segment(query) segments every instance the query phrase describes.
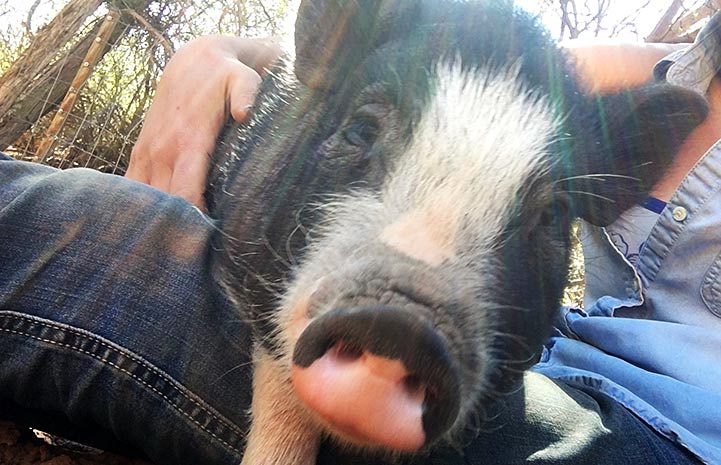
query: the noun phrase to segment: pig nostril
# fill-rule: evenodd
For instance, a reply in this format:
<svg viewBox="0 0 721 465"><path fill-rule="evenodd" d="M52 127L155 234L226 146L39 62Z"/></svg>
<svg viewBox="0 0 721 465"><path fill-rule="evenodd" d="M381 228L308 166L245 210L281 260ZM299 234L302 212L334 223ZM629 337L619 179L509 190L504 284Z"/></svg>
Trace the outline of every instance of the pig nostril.
<svg viewBox="0 0 721 465"><path fill-rule="evenodd" d="M424 412L432 406L437 405L440 401L440 394L437 386L435 386L432 384L424 384L424 393L423 406Z"/></svg>
<svg viewBox="0 0 721 465"><path fill-rule="evenodd" d="M420 377L416 375L407 375L403 380L403 386L406 391L410 396L414 397L425 398L427 386L426 383L422 381Z"/></svg>
<svg viewBox="0 0 721 465"><path fill-rule="evenodd" d="M363 355L363 350L359 347L355 345L348 343L344 341L340 341L333 345L330 351L336 358L342 361L353 361L358 359Z"/></svg>

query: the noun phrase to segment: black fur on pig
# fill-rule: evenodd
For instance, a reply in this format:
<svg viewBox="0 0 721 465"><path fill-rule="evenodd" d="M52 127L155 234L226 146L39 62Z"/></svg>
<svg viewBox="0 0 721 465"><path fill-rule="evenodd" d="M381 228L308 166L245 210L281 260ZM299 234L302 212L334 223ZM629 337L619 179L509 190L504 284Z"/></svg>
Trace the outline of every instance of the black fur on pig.
<svg viewBox="0 0 721 465"><path fill-rule="evenodd" d="M503 228L480 259L484 269L468 269L463 272L490 275L492 295L475 295L477 306L440 307L463 314L450 316L461 336L444 335L460 372L461 395L469 398L452 424L461 424L474 405L511 389L522 371L534 363L549 330L566 281L571 222L576 216L603 226L644 197L662 175L682 141L706 115L705 101L694 93L663 84L605 97L583 95L563 54L536 19L502 0L469 2L429 0L309 0L302 3L297 24L295 60L285 59L265 77L250 123L232 125L223 136L213 158L206 200L220 227L214 245L214 273L226 293L237 303L239 312L256 327L258 340L272 351L282 351L274 318L287 282L302 274L306 246L319 222L331 225L335 218L323 216L321 206L338 194L379 193L397 172L398 160L419 136L419 125L439 90L440 68L451 67L471 80L493 80L499 73L517 81L530 102L541 102L558 124L542 146L543 169L536 170L496 209L506 211ZM475 339L468 331L490 325L497 336L484 346L452 347ZM478 113L474 119L452 122L466 125L469 136L478 137L495 122ZM456 244L455 254L477 253L472 243ZM484 372L481 365L490 363L476 351L491 353L494 366ZM315 241L314 250L324 248L325 232ZM481 175L476 180L479 186L497 179ZM483 205L486 196L463 201ZM438 274L451 269L445 265L438 266ZM515 137L527 137L522 130Z"/></svg>

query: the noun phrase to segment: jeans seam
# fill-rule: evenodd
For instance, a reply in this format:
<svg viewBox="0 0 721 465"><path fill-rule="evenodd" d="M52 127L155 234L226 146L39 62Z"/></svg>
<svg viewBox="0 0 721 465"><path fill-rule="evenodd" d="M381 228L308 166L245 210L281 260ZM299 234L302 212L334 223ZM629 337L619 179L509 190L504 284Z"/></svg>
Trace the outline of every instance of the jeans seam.
<svg viewBox="0 0 721 465"><path fill-rule="evenodd" d="M196 400L184 394L181 389L173 385L179 383L173 378L145 360L129 351L125 351L108 343L98 336L91 334L85 334L70 326L64 326L48 320L38 320L16 315L9 315L10 318L42 325L58 331L68 331L82 338L91 338L105 348L117 352L131 359L146 368L165 381L182 396L194 405L216 420L225 427L233 431L238 435L242 435L239 429L207 406L202 405ZM208 429L172 401L168 396L133 373L98 355L70 344L59 342L37 336L30 333L1 327L0 331L34 339L43 342L73 350L77 352L82 353L98 360L129 376L164 399L170 405L199 428L235 452L241 453L240 449L234 446Z"/></svg>

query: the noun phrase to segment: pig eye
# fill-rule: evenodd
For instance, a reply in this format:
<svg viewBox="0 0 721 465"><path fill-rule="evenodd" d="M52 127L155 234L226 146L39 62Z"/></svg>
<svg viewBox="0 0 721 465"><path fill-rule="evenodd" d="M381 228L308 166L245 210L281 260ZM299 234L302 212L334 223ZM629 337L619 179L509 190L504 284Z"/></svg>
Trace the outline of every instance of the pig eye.
<svg viewBox="0 0 721 465"><path fill-rule="evenodd" d="M361 148L367 148L373 145L377 139L380 131L379 125L377 121L368 117L364 117L353 120L343 131L343 136L348 144Z"/></svg>

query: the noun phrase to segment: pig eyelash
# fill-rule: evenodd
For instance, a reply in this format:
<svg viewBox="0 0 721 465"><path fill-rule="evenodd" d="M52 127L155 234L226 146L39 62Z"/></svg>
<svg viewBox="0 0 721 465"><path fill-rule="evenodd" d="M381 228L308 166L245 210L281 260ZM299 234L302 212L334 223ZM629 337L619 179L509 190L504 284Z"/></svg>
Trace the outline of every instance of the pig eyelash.
<svg viewBox="0 0 721 465"><path fill-rule="evenodd" d="M501 416L502 412L498 412L491 415L488 412L487 406L480 404L470 411L466 420L468 430L476 436L481 433L488 434L492 433L500 428L501 426L490 427L491 422L495 421ZM467 444L456 441L452 438L449 438L451 445L456 446L461 449L468 446Z"/></svg>
<svg viewBox="0 0 721 465"><path fill-rule="evenodd" d="M281 295L282 285L281 283L275 283L266 279L263 275L258 273L252 268L247 265L245 261L231 257L232 264L245 272L249 275L257 280L267 290L272 292L277 295Z"/></svg>
<svg viewBox="0 0 721 465"><path fill-rule="evenodd" d="M515 360L506 356L501 352L495 352L491 354L492 358L498 363L513 365L519 365L527 363L534 358L536 354L531 349L530 345L522 337L509 333L497 331L492 331L487 334L494 340L501 339L511 341L519 346L524 351L533 354L525 359Z"/></svg>
<svg viewBox="0 0 721 465"><path fill-rule="evenodd" d="M293 250L292 242L294 237L295 237L296 233L300 232L306 240L310 237L310 231L306 228L298 221L296 226L290 233L287 238L285 242L285 251L287 258L287 260L291 267L296 267L300 264Z"/></svg>
<svg viewBox="0 0 721 465"><path fill-rule="evenodd" d="M238 238L235 237L229 234L218 226L218 223L214 221L208 216L203 214L201 218L211 229L217 232L222 236L229 240L229 241L238 242Z"/></svg>
<svg viewBox="0 0 721 465"><path fill-rule="evenodd" d="M525 313L529 313L532 311L530 308L518 306L508 305L495 305L492 310L494 311L501 310L507 310L520 311Z"/></svg>
<svg viewBox="0 0 721 465"><path fill-rule="evenodd" d="M610 203L616 203L616 201L610 198L597 194L585 191L567 190L565 190L561 192L563 192L569 194L578 194L585 195L600 199L606 201Z"/></svg>
<svg viewBox="0 0 721 465"><path fill-rule="evenodd" d="M567 181L578 180L586 180L584 179L595 181L605 182L607 178L613 178L630 180L635 181L640 181L640 178L631 176L616 174L610 174L612 173L605 174L599 173L597 174L587 174L567 177L556 180L553 184L559 184Z"/></svg>
<svg viewBox="0 0 721 465"><path fill-rule="evenodd" d="M535 353L525 359L519 360L501 360L497 361L499 367L502 371L506 372L510 372L518 374L524 374L527 370L525 367L530 363L539 355ZM524 367L524 368L516 368L512 365L520 365Z"/></svg>
<svg viewBox="0 0 721 465"><path fill-rule="evenodd" d="M261 238L261 243L271 254L280 264L290 270L293 265L293 261L289 258L283 257L272 245L265 235Z"/></svg>
<svg viewBox="0 0 721 465"><path fill-rule="evenodd" d="M489 335L495 338L500 338L511 341L518 344L522 348L528 350L531 348L523 337L512 333L508 333L496 330L492 330Z"/></svg>
<svg viewBox="0 0 721 465"><path fill-rule="evenodd" d="M220 382L223 378L232 373L238 370L241 370L249 366L253 366L253 362L248 362L240 364L234 366L227 370L212 381L211 380L211 385L214 385Z"/></svg>
<svg viewBox="0 0 721 465"><path fill-rule="evenodd" d="M640 178L631 176L608 173L607 174L601 173L594 174L589 174L566 177L558 180L554 182L554 185L558 185L565 182L579 180L585 180L597 182L605 182L609 179L617 179L626 180L634 182L641 182ZM617 203L612 199L602 195L586 191L572 190L561 190L560 192L571 194L577 194L584 195L600 199L611 204ZM638 168L644 165L639 165Z"/></svg>
<svg viewBox="0 0 721 465"><path fill-rule="evenodd" d="M273 318L265 316L257 316L253 317L245 316L241 318L232 319L224 320L227 325L241 323L247 325L259 324L271 322L273 321ZM268 336L263 339L263 343L267 340L271 340L274 336Z"/></svg>
<svg viewBox="0 0 721 465"><path fill-rule="evenodd" d="M482 398L477 400L474 405L469 411L474 411L478 410L484 406L483 400L493 399L498 400L502 399L508 395L516 393L523 389L523 385L521 384L515 387L509 391L509 390L504 391L493 388L490 383L485 381L479 385L479 390L482 394Z"/></svg>

